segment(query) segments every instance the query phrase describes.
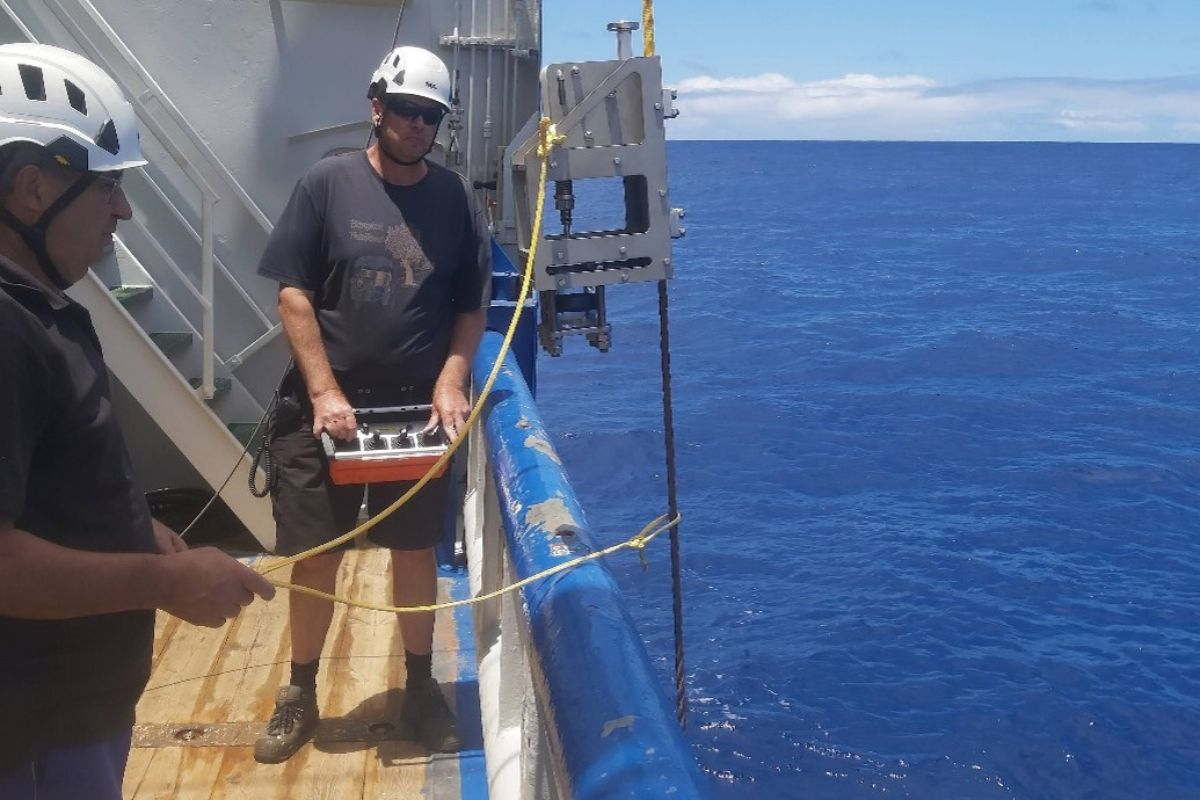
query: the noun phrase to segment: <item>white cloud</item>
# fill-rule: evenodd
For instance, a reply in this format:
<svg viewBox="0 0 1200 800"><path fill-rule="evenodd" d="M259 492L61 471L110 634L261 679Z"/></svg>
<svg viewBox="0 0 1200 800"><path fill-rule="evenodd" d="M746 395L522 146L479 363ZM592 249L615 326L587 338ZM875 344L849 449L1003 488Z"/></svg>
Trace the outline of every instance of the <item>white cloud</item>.
<svg viewBox="0 0 1200 800"><path fill-rule="evenodd" d="M671 136L684 138L901 139L1160 141L1200 141L1200 77L1111 81L1051 78L998 80L946 87L920 75L885 76L853 73L837 79L800 82L777 73L745 77L696 76L679 82L681 117L671 124Z"/></svg>
<svg viewBox="0 0 1200 800"><path fill-rule="evenodd" d="M727 78L721 79L703 76L686 79L679 86L680 91L691 92L748 92L752 93L782 91L786 91L798 88L799 84L778 73L767 73L749 78Z"/></svg>
<svg viewBox="0 0 1200 800"><path fill-rule="evenodd" d="M1134 136L1148 132L1150 127L1148 123L1139 120L1114 118L1092 113L1083 113L1064 109L1054 123L1066 129L1097 133L1125 135Z"/></svg>

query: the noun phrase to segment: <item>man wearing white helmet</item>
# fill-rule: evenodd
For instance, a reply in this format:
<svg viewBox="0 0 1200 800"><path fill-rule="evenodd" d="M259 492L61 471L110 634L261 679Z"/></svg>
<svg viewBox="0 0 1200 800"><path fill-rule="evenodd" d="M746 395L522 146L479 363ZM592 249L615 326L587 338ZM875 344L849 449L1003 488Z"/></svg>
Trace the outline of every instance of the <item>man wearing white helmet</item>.
<svg viewBox="0 0 1200 800"><path fill-rule="evenodd" d="M332 485L318 437L322 431L347 441L356 435L355 409L431 403L430 426L440 425L451 438L458 436L470 410L466 389L469 367L485 325L485 307L490 298L490 233L465 178L427 160L443 116L450 108L449 73L438 56L414 46L391 50L372 77L367 94L376 138L366 150L324 158L299 182L268 243L257 271L280 284L278 311L294 357L294 366L285 377L270 443L277 474L272 493L279 553L295 555L353 528L364 496L363 485ZM274 764L287 759L312 736L317 724L316 681L319 658L333 613L330 602L291 592L291 679L278 693L275 712L255 750L257 760ZM436 601L436 544L444 529L450 480L446 473L369 531L369 539L392 550L393 598L397 606L427 605ZM408 672L401 721L430 751L452 752L460 747L455 721L431 672L434 614L399 614ZM340 549L294 564L292 582L333 593L342 553ZM370 514L379 513L410 487L410 483L374 483L366 496Z"/></svg>
<svg viewBox="0 0 1200 800"><path fill-rule="evenodd" d="M70 52L41 44L0 45L0 377L0 617L0 796L6 800L119 800L136 703L149 675L156 607L195 624L218 627L258 595L270 597L274 590L263 577L213 548L190 550L175 533L151 518L145 498L134 486L128 454L111 403L108 376L88 311L62 293L102 256L119 221L133 215L120 183L123 170L145 164L138 146L136 118L114 82L91 62Z"/></svg>

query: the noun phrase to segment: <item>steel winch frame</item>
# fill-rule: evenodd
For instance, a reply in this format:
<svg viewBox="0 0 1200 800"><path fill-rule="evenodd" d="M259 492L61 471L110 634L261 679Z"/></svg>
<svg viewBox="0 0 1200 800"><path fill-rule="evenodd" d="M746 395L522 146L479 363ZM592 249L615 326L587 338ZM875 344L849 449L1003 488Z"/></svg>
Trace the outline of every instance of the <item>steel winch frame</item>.
<svg viewBox="0 0 1200 800"><path fill-rule="evenodd" d="M543 233L534 267L534 284L540 295L539 339L547 353L560 355L565 334L584 334L592 345L605 352L609 347L611 328L607 320L606 286L672 278L671 240L683 236L683 209L671 207L667 185L665 121L678 115L674 103L676 91L662 86L661 62L657 56L632 57L628 37L638 24L624 21L608 25L618 36L618 59L607 61L548 64L541 72L541 114L550 119L562 141L550 152L546 177L555 184L554 198L562 229L560 233ZM505 152L505 174L510 178L519 250L527 253L532 242L532 225L539 190L538 115L533 116ZM625 215L623 228L595 231L573 231L574 181L593 179L621 180Z"/></svg>

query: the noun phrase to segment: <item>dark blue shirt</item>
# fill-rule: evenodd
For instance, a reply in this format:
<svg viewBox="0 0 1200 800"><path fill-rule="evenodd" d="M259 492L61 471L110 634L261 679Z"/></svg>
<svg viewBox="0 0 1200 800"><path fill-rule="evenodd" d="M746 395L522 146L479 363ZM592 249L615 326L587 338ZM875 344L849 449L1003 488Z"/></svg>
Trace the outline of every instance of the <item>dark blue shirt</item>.
<svg viewBox="0 0 1200 800"><path fill-rule="evenodd" d="M111 403L109 378L89 313L79 304L33 285L29 278L0 257L0 410L0 516L14 521L16 527L64 547L99 552L153 552L155 547L148 505L132 479L131 462ZM0 772L45 747L100 740L132 724L134 708L149 676L155 612L133 611L61 620L31 620L0 617Z"/></svg>

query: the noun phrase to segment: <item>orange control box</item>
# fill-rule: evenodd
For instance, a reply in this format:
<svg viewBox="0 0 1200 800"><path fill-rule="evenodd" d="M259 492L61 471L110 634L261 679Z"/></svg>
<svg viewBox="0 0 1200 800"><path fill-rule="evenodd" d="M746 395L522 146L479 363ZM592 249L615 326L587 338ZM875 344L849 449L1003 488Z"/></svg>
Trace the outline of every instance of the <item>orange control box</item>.
<svg viewBox="0 0 1200 800"><path fill-rule="evenodd" d="M352 484L419 480L438 461L449 447L442 428L424 431L430 412L430 405L418 405L354 410L358 426L356 439L352 441L335 440L322 431L321 439L328 461L331 479L336 484ZM432 477L440 477L445 471L444 464Z"/></svg>

